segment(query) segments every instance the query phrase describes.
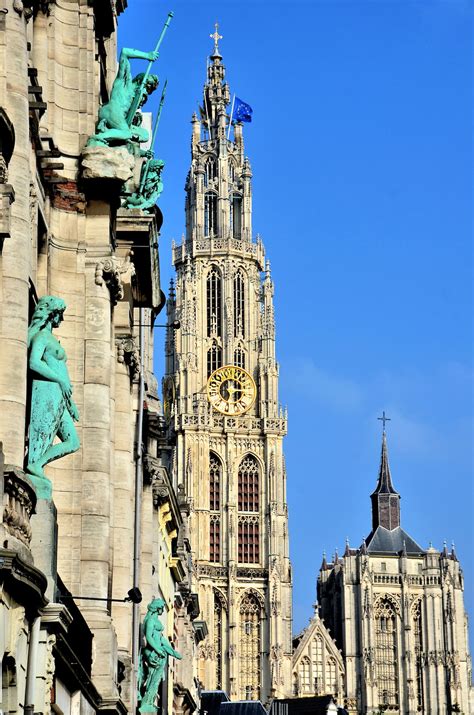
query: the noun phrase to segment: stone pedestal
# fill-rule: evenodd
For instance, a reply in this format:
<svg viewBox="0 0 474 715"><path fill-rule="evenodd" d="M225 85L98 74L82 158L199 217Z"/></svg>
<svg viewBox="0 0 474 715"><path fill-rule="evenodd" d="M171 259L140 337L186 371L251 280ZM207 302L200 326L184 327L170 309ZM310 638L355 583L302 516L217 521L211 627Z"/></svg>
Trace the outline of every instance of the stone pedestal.
<svg viewBox="0 0 474 715"><path fill-rule="evenodd" d="M135 162L135 157L124 147L110 147L105 146L89 146L84 149L82 155L82 178L85 180L102 180L106 179L124 182L132 178L134 174Z"/></svg>
<svg viewBox="0 0 474 715"><path fill-rule="evenodd" d="M57 545L58 541L57 516L57 511L53 501L42 499L38 499L36 506L36 513L31 519L32 529L31 550L33 554L35 566L43 572L47 579L48 584L45 596L51 601L55 601L55 597L57 574Z"/></svg>

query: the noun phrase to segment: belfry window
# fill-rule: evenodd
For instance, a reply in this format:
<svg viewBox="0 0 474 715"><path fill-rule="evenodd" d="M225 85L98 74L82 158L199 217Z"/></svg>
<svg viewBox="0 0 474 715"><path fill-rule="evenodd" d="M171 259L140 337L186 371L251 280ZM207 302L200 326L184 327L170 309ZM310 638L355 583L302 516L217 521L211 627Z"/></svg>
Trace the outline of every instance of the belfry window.
<svg viewBox="0 0 474 715"><path fill-rule="evenodd" d="M234 278L234 337L238 337L242 338L245 337L245 284L242 272L239 269Z"/></svg>
<svg viewBox="0 0 474 715"><path fill-rule="evenodd" d="M208 377L216 370L222 366L222 349L214 339L211 346L208 350L207 355L207 375Z"/></svg>
<svg viewBox="0 0 474 715"><path fill-rule="evenodd" d="M240 626L239 651L240 695L242 699L258 700L260 696L261 668L261 647L260 624L261 608L257 597L253 594L246 594L242 600L239 611Z"/></svg>
<svg viewBox="0 0 474 715"><path fill-rule="evenodd" d="M222 286L220 272L214 267L212 267L207 277L206 289L207 291L207 333L208 337L217 336L221 336L222 312Z"/></svg>
<svg viewBox="0 0 474 715"><path fill-rule="evenodd" d="M217 511L220 509L220 497L221 467L221 463L217 456L210 452L209 469L209 481L210 503L210 510Z"/></svg>
<svg viewBox="0 0 474 715"><path fill-rule="evenodd" d="M251 455L247 455L240 463L238 473L238 510L245 512L257 512L259 509L259 468L258 463L255 457Z"/></svg>
<svg viewBox="0 0 474 715"><path fill-rule="evenodd" d="M240 347L238 347L234 352L234 365L241 368L245 369L246 365L246 357L244 349Z"/></svg>
<svg viewBox="0 0 474 715"><path fill-rule="evenodd" d="M205 163L204 182L204 186L207 187L211 185L215 178L217 178L217 164L214 158L210 157Z"/></svg>
<svg viewBox="0 0 474 715"><path fill-rule="evenodd" d="M379 696L379 707L398 706L398 674L397 651L397 616L394 606L390 600L385 597L378 602L375 611L375 662Z"/></svg>
<svg viewBox="0 0 474 715"><path fill-rule="evenodd" d="M240 194L232 194L230 198L229 221L230 233L233 238L241 239L241 225L242 203L242 198Z"/></svg>
<svg viewBox="0 0 474 715"><path fill-rule="evenodd" d="M217 234L217 213L218 199L216 194L212 192L208 192L205 194L204 217L204 236L213 236Z"/></svg>

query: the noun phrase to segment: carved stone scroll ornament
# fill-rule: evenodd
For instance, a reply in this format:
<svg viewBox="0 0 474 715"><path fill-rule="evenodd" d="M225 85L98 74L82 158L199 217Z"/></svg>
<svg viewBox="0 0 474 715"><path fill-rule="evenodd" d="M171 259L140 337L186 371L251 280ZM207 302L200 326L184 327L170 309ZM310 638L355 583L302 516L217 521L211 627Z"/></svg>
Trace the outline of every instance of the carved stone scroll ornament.
<svg viewBox="0 0 474 715"><path fill-rule="evenodd" d="M109 289L111 296L112 304L116 305L124 296L123 282L126 278L129 282L135 274L135 269L134 265L131 261L131 253L128 253L123 262L118 261L115 257L106 258L96 264L95 273L95 283L101 287L105 283Z"/></svg>
<svg viewBox="0 0 474 715"><path fill-rule="evenodd" d="M125 364L129 367L131 380L137 379L140 373L140 354L134 338L131 336L124 336L116 338L117 354L117 359L119 363Z"/></svg>

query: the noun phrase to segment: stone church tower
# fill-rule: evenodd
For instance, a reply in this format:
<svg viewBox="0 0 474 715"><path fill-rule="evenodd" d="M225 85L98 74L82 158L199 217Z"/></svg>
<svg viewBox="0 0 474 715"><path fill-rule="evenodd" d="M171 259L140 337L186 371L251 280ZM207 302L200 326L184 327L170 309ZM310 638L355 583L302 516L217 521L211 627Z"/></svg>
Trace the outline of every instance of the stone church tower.
<svg viewBox="0 0 474 715"><path fill-rule="evenodd" d="M442 715L453 712L468 713L471 678L471 661L468 648L467 618L463 598L464 583L462 570L453 548L450 553L445 546L441 552L430 546L426 551L402 529L400 519L400 496L393 486L389 464L386 434L383 430L381 460L377 485L372 495L372 530L359 549L351 549L348 544L342 559L337 556L331 564L324 557L318 580L318 596L321 616L342 652L345 666L346 706L350 713L390 712L394 713Z"/></svg>
<svg viewBox="0 0 474 715"><path fill-rule="evenodd" d="M180 246L173 246L173 262L176 269L176 295L172 287L168 304L169 326L179 320L179 330L168 329L164 386L164 411L174 449L171 457L173 478L180 494L188 498L190 510L189 538L193 560L193 590L198 591L201 615L209 632L200 647L198 674L205 689L225 689L232 699L267 699L286 695L291 689L291 569L289 560L285 470L282 443L286 430L286 417L278 403L278 365L275 358L275 332L272 279L261 240L252 238L252 170L244 152L242 124L235 125L233 139L228 139L230 92L215 35L215 47L209 63L200 120L195 114L192 119L191 167L186 182L186 236Z"/></svg>

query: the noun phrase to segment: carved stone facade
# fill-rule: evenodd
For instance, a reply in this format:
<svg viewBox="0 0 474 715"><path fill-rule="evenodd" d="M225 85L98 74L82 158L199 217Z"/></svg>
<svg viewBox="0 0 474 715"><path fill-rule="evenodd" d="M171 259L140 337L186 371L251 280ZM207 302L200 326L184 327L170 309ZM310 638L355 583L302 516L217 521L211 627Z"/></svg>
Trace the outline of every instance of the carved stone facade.
<svg viewBox="0 0 474 715"><path fill-rule="evenodd" d="M160 408L153 371L153 323L165 300L160 285L158 237L163 218L156 205L145 210L120 208L124 180L132 192L143 162L137 141L121 146L85 147L96 130L99 109L110 101L117 72L117 26L127 0L95 2L49 0L4 0L0 12L0 413L0 434L7 465L0 464L2 513L0 555L0 658L3 664L1 712L135 712L135 688L140 622L152 597L161 597L167 605L163 620L168 638L175 638L176 592L182 588L183 632L190 633L189 653L197 645L195 604L188 578L189 548L181 532L186 530L187 505L181 508L164 469L142 473L143 456L160 464ZM33 482L25 475L32 375L29 371L28 326L40 296L57 295L68 306L57 335L65 355L79 417L77 424L80 450L46 465L45 472L52 485L52 499L37 499ZM191 709L196 690L192 667L177 682ZM164 711L172 706L174 681L171 667L160 700ZM148 53L133 53L132 76L147 68ZM139 606L123 600L132 586L140 589L144 599Z"/></svg>
<svg viewBox="0 0 474 715"><path fill-rule="evenodd" d="M199 678L205 689L224 688L232 699L261 699L263 703L276 696L283 697L291 691L291 570L289 562L285 474L282 444L286 429L286 414L278 402L278 366L275 356L275 330L273 304L273 283L261 240L252 238L252 173L244 149L241 123L235 126L233 139L227 138L230 103L230 94L220 53L216 48L210 59L201 120L193 115L191 166L186 185L186 234L180 246L173 246L173 260L176 271L176 293L169 291L164 402L170 437L176 444L171 470L174 484L183 489L190 503L190 540L194 565L193 582L210 633L200 647ZM242 415L230 416L219 413L208 403L206 385L210 372L223 365L237 365L248 371L257 385L256 403ZM180 331L171 329L174 321L180 322Z"/></svg>
<svg viewBox="0 0 474 715"><path fill-rule="evenodd" d="M318 596L321 616L342 652L344 661L346 708L352 713L392 712L396 713L442 715L453 712L470 713L471 665L468 644L468 627L463 598L464 584L462 570L453 548L449 553L446 547L440 552L431 546L425 551L400 526L400 497L393 487L388 461L386 437L384 432L379 477L376 489L372 495L373 529L360 548L352 550L348 544L342 558L336 556L331 564L323 558L318 580Z"/></svg>

